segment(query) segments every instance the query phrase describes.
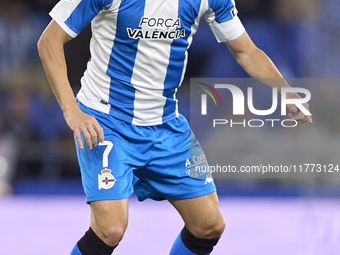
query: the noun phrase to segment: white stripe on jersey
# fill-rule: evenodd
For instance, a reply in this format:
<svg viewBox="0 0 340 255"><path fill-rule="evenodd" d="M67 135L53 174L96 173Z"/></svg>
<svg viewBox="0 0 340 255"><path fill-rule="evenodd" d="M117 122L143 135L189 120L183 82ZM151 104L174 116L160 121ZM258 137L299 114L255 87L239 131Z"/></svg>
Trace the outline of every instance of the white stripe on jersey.
<svg viewBox="0 0 340 255"><path fill-rule="evenodd" d="M226 41L235 38L245 31L234 11L234 0L126 0L61 0L50 13L53 19L70 35L74 37L92 20L93 37L90 44L91 54L92 59L88 62L88 67L81 82L83 87L78 94L78 99L85 105L93 109L109 114L124 121L138 125L157 125L178 116L177 103L175 97L176 89L183 79L187 63L187 49L191 46L193 36L196 32L200 18L204 13L218 41ZM110 104L102 104L101 100Z"/></svg>
<svg viewBox="0 0 340 255"><path fill-rule="evenodd" d="M88 63L87 68L81 81L82 87L77 96L78 99L86 106L108 114L110 111L110 105L106 105L99 102L101 99L109 103L111 79L112 78L105 74L111 57L111 52L114 45L114 40L116 36L118 10L121 2L121 0L115 0L113 5L109 10L100 12L94 19L92 23L92 36L90 44L91 59ZM111 11L112 9L116 10L113 15L106 15L108 11ZM102 40L102 38L106 38L106 40Z"/></svg>
<svg viewBox="0 0 340 255"><path fill-rule="evenodd" d="M138 45L138 49L132 76L131 83L136 90L134 104L134 115L132 123L136 125L145 125L149 122L156 123L162 123L163 111L166 99L163 95L164 89L164 83L167 72L167 67L169 63L171 47L171 39L167 39L167 43L163 40L152 40L139 40ZM158 18L170 18L174 20L178 19L178 0L165 0L159 1L145 0L144 18L154 18L158 21ZM143 23L142 31L148 30L148 26ZM166 28L159 27L160 31L161 30ZM167 5L163 2L167 1Z"/></svg>
<svg viewBox="0 0 340 255"><path fill-rule="evenodd" d="M50 15L53 19L67 34L73 38L77 37L77 33L70 29L65 23L65 22L69 17L71 13L72 13L82 0L61 0L59 5L58 3L50 13Z"/></svg>
<svg viewBox="0 0 340 255"><path fill-rule="evenodd" d="M188 44L187 49L189 49L191 45L193 40L193 36L197 31L201 17L203 16L205 12L209 7L208 0L201 0L200 8L198 16L195 18L195 22L191 27L191 33L188 38ZM185 54L185 58L184 63L180 84L181 85L184 78L187 64L188 60L188 51L186 51ZM177 106L178 108L178 105Z"/></svg>

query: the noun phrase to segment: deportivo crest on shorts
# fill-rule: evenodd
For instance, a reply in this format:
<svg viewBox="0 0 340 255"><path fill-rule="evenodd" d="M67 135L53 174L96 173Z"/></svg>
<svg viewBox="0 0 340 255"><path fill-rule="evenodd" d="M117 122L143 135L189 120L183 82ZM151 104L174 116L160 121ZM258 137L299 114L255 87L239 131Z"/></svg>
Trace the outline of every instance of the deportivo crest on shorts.
<svg viewBox="0 0 340 255"><path fill-rule="evenodd" d="M101 171L101 174L98 174L98 188L99 190L103 188L104 189L109 189L113 187L116 181L116 180L112 174L110 169L105 169Z"/></svg>

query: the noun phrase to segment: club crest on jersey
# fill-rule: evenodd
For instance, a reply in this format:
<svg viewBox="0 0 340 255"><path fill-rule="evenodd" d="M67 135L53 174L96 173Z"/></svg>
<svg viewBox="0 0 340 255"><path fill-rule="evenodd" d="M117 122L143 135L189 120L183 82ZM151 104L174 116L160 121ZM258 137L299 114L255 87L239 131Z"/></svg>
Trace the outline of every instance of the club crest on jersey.
<svg viewBox="0 0 340 255"><path fill-rule="evenodd" d="M111 175L111 170L106 168L107 169L102 170L100 175L99 173L98 176L98 188L99 190L103 188L104 189L109 189L113 187L116 181L116 180L112 174Z"/></svg>

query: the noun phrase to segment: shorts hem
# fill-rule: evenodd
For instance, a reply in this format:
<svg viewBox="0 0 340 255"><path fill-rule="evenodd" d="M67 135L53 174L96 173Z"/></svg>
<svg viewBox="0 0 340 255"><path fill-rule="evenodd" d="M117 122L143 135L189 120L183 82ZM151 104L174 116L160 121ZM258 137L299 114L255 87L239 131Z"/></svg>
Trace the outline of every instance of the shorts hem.
<svg viewBox="0 0 340 255"><path fill-rule="evenodd" d="M213 187L207 188L203 190L198 191L193 193L188 193L178 196L174 196L168 197L166 198L175 199L187 199L194 198L210 194L217 191L215 186Z"/></svg>
<svg viewBox="0 0 340 255"><path fill-rule="evenodd" d="M199 197L210 194L217 191L215 185L213 187L209 187L205 189L197 191L198 192L192 192L179 195L170 196L164 197L158 196L155 194L154 194L150 196L139 196L137 195L139 201L141 202L149 198L156 201L160 201L170 199L187 199Z"/></svg>
<svg viewBox="0 0 340 255"><path fill-rule="evenodd" d="M135 192L131 191L130 192L126 192L122 194L110 196L105 196L99 195L87 196L86 201L86 203L94 202L96 201L113 200L119 200L128 198Z"/></svg>

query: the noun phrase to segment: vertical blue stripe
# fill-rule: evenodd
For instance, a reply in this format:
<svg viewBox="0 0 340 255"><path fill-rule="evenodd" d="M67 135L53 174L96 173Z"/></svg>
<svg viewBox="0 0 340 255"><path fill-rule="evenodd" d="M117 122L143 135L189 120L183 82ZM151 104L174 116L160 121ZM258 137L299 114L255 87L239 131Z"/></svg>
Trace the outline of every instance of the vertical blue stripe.
<svg viewBox="0 0 340 255"><path fill-rule="evenodd" d="M167 99L164 107L163 118L164 123L165 119L175 112L176 108L176 101L173 97L176 89L179 85L182 75L186 53L188 45L188 38L191 33L191 27L195 22L195 20L199 13L200 8L201 0L179 0L178 12L178 16L181 21L181 29L185 29L185 36L178 39L173 40L171 46L169 63L165 80L164 85L164 90L163 94Z"/></svg>
<svg viewBox="0 0 340 255"><path fill-rule="evenodd" d="M69 17L65 22L66 25L72 30L76 33L79 34L91 21L105 6L109 6L112 2L114 0L92 0L90 1L81 1Z"/></svg>
<svg viewBox="0 0 340 255"><path fill-rule="evenodd" d="M232 19L233 17L231 13L235 6L231 0L208 0L209 6L214 12L215 14L215 19L217 23L221 23Z"/></svg>
<svg viewBox="0 0 340 255"><path fill-rule="evenodd" d="M118 117L127 122L132 122L134 106L135 90L131 83L131 79L137 51L138 44L139 40L129 38L127 28L137 29L141 18L144 14L145 0L122 0L118 12L116 37L115 37L107 72L110 77L116 77L111 79L109 101L112 110L115 114Z"/></svg>

